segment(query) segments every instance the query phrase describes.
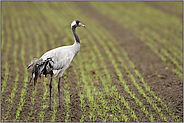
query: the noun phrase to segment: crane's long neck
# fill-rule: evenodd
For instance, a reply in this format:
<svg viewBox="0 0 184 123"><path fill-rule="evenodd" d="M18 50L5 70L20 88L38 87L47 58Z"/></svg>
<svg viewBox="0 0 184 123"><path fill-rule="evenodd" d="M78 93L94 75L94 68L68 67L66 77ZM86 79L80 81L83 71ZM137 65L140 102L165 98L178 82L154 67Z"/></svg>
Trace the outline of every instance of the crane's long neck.
<svg viewBox="0 0 184 123"><path fill-rule="evenodd" d="M71 49L74 54L74 58L76 56L80 49L80 41L78 36L76 32L76 27L72 27L73 35L74 33L75 41L73 45L72 44L72 49Z"/></svg>
<svg viewBox="0 0 184 123"><path fill-rule="evenodd" d="M80 41L78 36L76 32L76 27L72 27L72 30L75 38L75 42L80 44Z"/></svg>

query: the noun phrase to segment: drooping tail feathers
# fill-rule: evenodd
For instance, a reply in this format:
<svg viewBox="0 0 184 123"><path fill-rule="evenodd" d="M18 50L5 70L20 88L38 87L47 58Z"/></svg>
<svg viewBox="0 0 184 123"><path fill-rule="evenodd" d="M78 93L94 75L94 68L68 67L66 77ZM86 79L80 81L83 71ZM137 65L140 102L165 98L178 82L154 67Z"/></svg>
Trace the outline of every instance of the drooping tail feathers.
<svg viewBox="0 0 184 123"><path fill-rule="evenodd" d="M30 62L30 65L29 63L27 70L28 68L28 70L32 68L32 76L30 80L30 83L33 77L34 81L34 85L35 85L39 75L40 78L42 73L44 75L46 76L47 74L51 74L53 69L53 65L54 63L52 59L53 58L47 58L46 60L40 59L35 58L34 60Z"/></svg>

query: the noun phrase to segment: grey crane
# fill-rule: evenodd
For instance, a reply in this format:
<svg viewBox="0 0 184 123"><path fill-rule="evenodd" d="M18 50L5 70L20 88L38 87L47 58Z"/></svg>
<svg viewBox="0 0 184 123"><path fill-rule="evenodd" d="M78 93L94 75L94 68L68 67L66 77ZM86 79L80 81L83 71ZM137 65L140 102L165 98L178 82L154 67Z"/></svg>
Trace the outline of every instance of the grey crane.
<svg viewBox="0 0 184 123"><path fill-rule="evenodd" d="M59 108L61 107L60 98L60 80L63 74L63 73L68 67L74 57L76 56L80 49L80 41L78 36L76 32L76 28L81 26L84 27L86 26L79 22L79 20L74 20L71 24L71 28L73 32L75 39L75 41L73 45L68 46L64 46L53 49L49 51L48 51L41 56L41 58L37 59L35 59L29 63L27 70L28 69L32 68L32 76L30 80L30 83L33 77L34 81L34 87L37 80L38 76L41 77L41 74L45 75L50 74L51 78L49 88L50 86L50 103L49 108L51 111L51 97L52 81L53 75L57 76L58 74L59 78L58 84L59 102Z"/></svg>

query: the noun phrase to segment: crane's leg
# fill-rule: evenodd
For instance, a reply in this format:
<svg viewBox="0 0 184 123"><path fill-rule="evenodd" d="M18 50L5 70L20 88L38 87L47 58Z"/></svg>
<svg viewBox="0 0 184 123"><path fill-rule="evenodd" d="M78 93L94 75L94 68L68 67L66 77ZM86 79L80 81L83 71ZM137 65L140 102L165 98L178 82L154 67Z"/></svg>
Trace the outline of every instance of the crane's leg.
<svg viewBox="0 0 184 123"><path fill-rule="evenodd" d="M60 81L61 77L59 77L58 87L59 99L59 108L61 108L60 97Z"/></svg>
<svg viewBox="0 0 184 123"><path fill-rule="evenodd" d="M52 80L53 74L51 74L51 78L49 88L50 86L50 103L49 108L51 111L51 91L52 87L51 83L52 85Z"/></svg>

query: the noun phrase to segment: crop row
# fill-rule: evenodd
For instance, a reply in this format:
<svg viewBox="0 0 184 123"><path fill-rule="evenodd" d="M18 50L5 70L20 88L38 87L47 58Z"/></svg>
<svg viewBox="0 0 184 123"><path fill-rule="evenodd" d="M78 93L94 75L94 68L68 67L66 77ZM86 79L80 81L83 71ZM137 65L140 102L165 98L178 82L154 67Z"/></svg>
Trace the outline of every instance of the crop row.
<svg viewBox="0 0 184 123"><path fill-rule="evenodd" d="M141 39L143 41L147 39L147 41L151 41L149 42L146 42L146 43L150 48L153 52L154 51L155 54L158 54L156 55L162 59L162 61L167 62L167 56L169 59L170 60L179 68L179 70L173 67L170 68L174 71L172 72L174 72L180 77L182 78L183 74L182 76L182 67L183 66L179 65L179 63L173 58L172 57L166 50L161 48L161 52L165 55L163 57L163 55L159 53L159 49L155 48L155 46L153 46L153 45L153 41L154 42L152 38L146 37L148 38L143 37L146 35L144 33L142 37L140 37L140 41ZM151 44L150 42L151 42L152 42Z"/></svg>
<svg viewBox="0 0 184 123"><path fill-rule="evenodd" d="M161 21L155 21L155 18L157 17L152 17L152 16L148 18L142 19L146 22L148 22L148 26L153 26L155 27L153 28L158 28L159 31L169 31L167 34L167 35L169 34L170 35L171 34L172 36L171 39L165 38L166 37L157 32L152 30L150 30L147 28L145 28L146 30L143 29L141 32L139 31L141 30L136 30L137 34L139 32L141 33L141 34L146 33L145 35L141 35L140 37L146 37L146 39L149 35L154 41L152 44L156 45L156 41L157 42L164 45L161 45L166 48L171 54L175 54L173 55L178 58L178 60L182 61L182 46L182 42L178 43L181 48L179 50L177 46L176 48L174 45L177 41L182 40L181 38L177 39L178 37L178 35L172 35L174 34L181 34L180 31L177 30L182 28L181 27L178 18L168 16L167 14L162 13L161 14L163 18L160 20L163 20ZM139 7L137 8L143 7L145 9L150 9L151 12L149 12L147 16L150 16L148 15L152 12L155 12L151 15L158 16L158 14L155 14L156 12L159 13L161 12L157 12L157 10L155 10L155 11L150 8L147 8L147 7L143 5L141 7L140 5L135 7ZM168 29L166 28L171 26L171 23L175 23L174 24L174 26L172 26L172 29ZM172 34L169 32L175 30L176 27L177 31L178 32L173 33ZM165 49L164 55L166 55L166 57L168 53L167 53ZM159 44L156 46L160 49L164 49L163 48L159 48ZM154 26L153 21L154 22L158 22L158 24L156 23ZM168 58L172 61L173 58ZM179 63L173 62L177 65ZM163 22L162 21L166 21L166 22L163 23ZM165 25L163 28L162 26L165 24ZM152 20L150 23L149 20ZM159 22L162 22L160 25ZM135 27L134 31L136 29ZM165 20L170 20L168 21ZM179 22L177 23L174 22ZM139 10L141 9L137 9ZM132 12L131 10L130 12ZM134 16L133 14L132 16ZM179 37L181 37L180 35ZM171 18L173 19L170 19Z"/></svg>
<svg viewBox="0 0 184 123"><path fill-rule="evenodd" d="M182 55L183 55L181 51L181 50L176 47L173 47L172 44L166 42L168 41L166 39L161 37L162 36L158 34L160 33L152 32L151 34L150 32L150 37L151 35L154 40L154 37L156 41L158 41L164 45L166 46L164 47L167 47L170 52L173 52L174 56L181 62L183 62L183 59L181 59ZM147 33L151 30L146 30L145 33Z"/></svg>
<svg viewBox="0 0 184 123"><path fill-rule="evenodd" d="M137 20L136 22L134 21L133 20L132 25L140 26L137 24ZM154 31L150 30L149 29L149 34L153 34ZM133 16L134 13L130 13L132 12L131 10L128 14ZM130 21L131 16L126 16L126 19L130 18L129 19ZM167 46L169 43L170 42L167 42L163 43ZM160 27L158 25L154 27ZM121 11L123 8L124 7L121 7ZM156 34L155 32L154 35ZM158 41L160 41L159 39ZM176 47L175 49L177 49ZM114 4L113 3L113 5L114 5ZM116 4L115 3L115 5L116 5ZM138 14L137 13L137 15L138 15ZM144 21L145 21L145 20L144 19ZM152 25L153 25L153 24L152 23ZM136 28L135 27L135 29L136 29ZM163 30L163 29L162 28L162 30ZM140 31L140 30L139 29L139 31ZM151 31L151 32L150 33L150 31ZM158 34L157 33L157 35L158 35ZM180 44L180 46L181 46L181 45ZM181 51L180 50L180 52L181 52Z"/></svg>
<svg viewBox="0 0 184 123"><path fill-rule="evenodd" d="M11 45L11 39L9 35L7 38L6 45L7 43L6 50L4 52L5 59L4 57L5 61L4 59L4 66L5 70L4 77L2 81L2 85L0 86L2 86L1 93L1 100L3 100L3 95L5 88L6 90L8 78L10 70L9 72L9 68L8 59L9 52ZM7 33L10 33L10 29L9 26L11 22L9 21L5 22L7 23ZM4 37L3 40L5 40ZM4 36L3 34L2 37Z"/></svg>
<svg viewBox="0 0 184 123"><path fill-rule="evenodd" d="M177 30L177 32L182 32L181 24L181 20L179 20L179 18L172 16L169 15L157 9L155 9L146 5L143 3L135 4L134 2L131 6L132 8L127 10L125 14L129 15L129 17L135 16L136 17L135 15L139 15L140 19L138 18L136 21L140 24L144 23L144 25L146 25L150 27L156 31L160 30L159 31L160 33L164 35L168 35L168 34L172 36L173 39L174 37L175 42L179 42L179 46L181 50L182 48L180 44L182 43L182 39L177 39L178 34L182 34L181 33L177 33L177 35L175 35ZM115 7L122 7L118 10L120 10L120 12L125 12L122 10L125 10L126 6L126 5L130 7L130 3L126 3L120 4L115 3L111 4L111 3L108 5ZM168 40L167 44L172 42L172 40ZM171 25L175 25L171 27L173 28L171 29L170 30ZM155 21L158 20L160 21Z"/></svg>
<svg viewBox="0 0 184 123"><path fill-rule="evenodd" d="M44 85L44 89L43 92L44 90L42 101L42 106L41 104L42 109L40 113L39 114L40 118L39 116L39 122L43 122L44 120L44 112L45 110L48 106L48 102L46 102L46 97L47 99L49 94L48 91L48 87L46 85L48 80L46 79L48 78L44 78L43 85Z"/></svg>
<svg viewBox="0 0 184 123"><path fill-rule="evenodd" d="M7 23L4 23L4 19L2 15L1 26L2 26L1 35L2 35L1 42L1 52L3 51L4 41L5 43L4 38L4 25Z"/></svg>
<svg viewBox="0 0 184 123"><path fill-rule="evenodd" d="M154 30L149 30L149 33L142 32L146 30L138 30L140 26L140 21L144 20L146 24L147 20L146 22L147 19L144 19L137 17L139 14L134 13L139 11L134 11L128 10L130 11L124 11L125 8L123 7L118 7L119 6L118 4L111 4L114 5L113 7L115 7L115 5L117 5L118 10L120 11L118 11L115 9L112 10L114 11L109 11L111 10L106 8L111 7L110 5L106 4L98 4L98 5L92 2L89 4L96 9L97 9L104 14L113 19L122 25L126 28L133 30L133 34L137 35L137 33L139 38L140 36L140 39L144 38L143 37L147 39L148 38L150 39L150 34L153 38L152 34L153 35L155 35L156 34ZM155 53L160 57L160 56L163 57L162 60L165 62L168 60L164 59L164 55L171 61L182 71L181 65L179 65L178 61L172 58L174 57L169 55L168 50L169 49L173 49L169 51L174 54L176 57L179 53L179 56L181 56L181 53L180 53L173 51L178 48L173 45L172 43L171 45L171 41L165 42L166 38L162 38L162 41L159 37L160 40L158 40L158 36L156 36L156 39L149 40L140 40L146 43L150 48L150 49L154 50ZM170 47L167 49L163 48L161 48L163 52L159 53L159 47L152 47L155 45L159 46L160 42L162 45L162 43L167 46L168 46L168 43ZM123 13L121 12L126 12L122 14L127 14L130 16L119 16ZM168 29L166 27L162 27L164 28L160 30ZM134 17L136 17L136 21L132 21L130 20L135 20ZM181 46L181 42L177 44L179 44L179 46ZM182 57L180 57L180 61L182 61ZM106 10L107 11L102 11L102 10ZM147 24L152 24L153 23L149 23ZM178 26L177 24L176 29ZM173 66L172 69L174 69ZM100 7L98 6L101 5ZM178 73L177 71L176 74ZM181 73L183 72L178 72ZM180 74L179 75L181 78ZM151 25L147 25L149 26ZM137 20L138 19L140 20ZM173 20L172 21L173 23ZM159 41L156 41L157 40Z"/></svg>
<svg viewBox="0 0 184 123"><path fill-rule="evenodd" d="M20 35L22 39L22 46L20 56L21 54L21 60L24 68L25 74L24 72L24 77L23 88L22 88L20 100L17 108L16 114L16 118L13 120L15 121L19 120L20 111L22 111L22 107L23 107L25 101L24 100L27 93L27 89L28 75L27 66L25 60L25 45L26 37L24 31L22 27L22 23L20 19L17 19L17 23L19 26L18 30Z"/></svg>
<svg viewBox="0 0 184 123"><path fill-rule="evenodd" d="M15 96L15 94L17 90L17 86L19 78L19 73L18 75L19 69L17 65L17 50L18 48L17 37L18 39L17 35L19 35L15 32L14 34L15 42L13 55L14 57L14 62L16 74L15 80L13 81L15 81L14 85L12 89L12 91L10 95L11 96L7 96L9 97L8 102L9 106L8 104L8 109L9 109L6 113L4 118L3 116L3 119L5 122L8 117L9 112L12 107L13 100ZM12 23L14 22L13 20Z"/></svg>

